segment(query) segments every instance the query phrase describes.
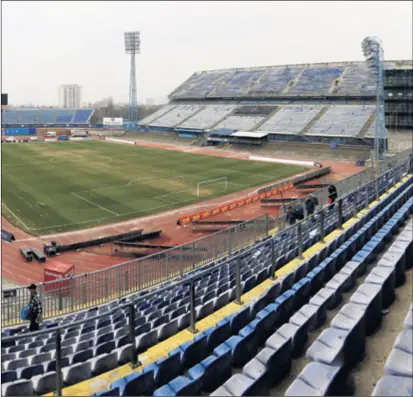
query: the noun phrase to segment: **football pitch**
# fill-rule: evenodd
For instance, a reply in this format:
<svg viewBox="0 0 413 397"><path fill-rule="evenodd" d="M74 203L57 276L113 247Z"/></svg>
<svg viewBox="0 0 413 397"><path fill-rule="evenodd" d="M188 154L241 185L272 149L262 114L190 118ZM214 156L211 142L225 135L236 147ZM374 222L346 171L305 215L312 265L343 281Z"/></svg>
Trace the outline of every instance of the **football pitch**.
<svg viewBox="0 0 413 397"><path fill-rule="evenodd" d="M296 166L240 160L150 148L92 141L85 142L2 144L2 213L11 223L33 235L42 235L86 228L141 217L174 209L275 181L302 172L305 168Z"/></svg>

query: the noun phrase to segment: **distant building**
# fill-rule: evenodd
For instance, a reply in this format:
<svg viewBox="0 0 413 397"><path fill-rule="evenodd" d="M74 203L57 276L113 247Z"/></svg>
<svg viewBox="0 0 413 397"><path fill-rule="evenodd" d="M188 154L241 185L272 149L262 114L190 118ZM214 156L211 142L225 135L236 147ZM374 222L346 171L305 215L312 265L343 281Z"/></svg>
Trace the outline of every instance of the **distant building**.
<svg viewBox="0 0 413 397"><path fill-rule="evenodd" d="M74 84L66 84L59 87L59 106L63 108L81 108L81 95L82 87L78 85Z"/></svg>

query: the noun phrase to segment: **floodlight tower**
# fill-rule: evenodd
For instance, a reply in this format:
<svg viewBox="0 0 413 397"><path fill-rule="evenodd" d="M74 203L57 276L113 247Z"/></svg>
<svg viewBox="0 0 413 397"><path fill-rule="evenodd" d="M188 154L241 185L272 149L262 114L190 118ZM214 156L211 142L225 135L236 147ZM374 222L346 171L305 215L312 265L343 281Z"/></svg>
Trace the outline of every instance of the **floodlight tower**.
<svg viewBox="0 0 413 397"><path fill-rule="evenodd" d="M369 69L376 78L376 110L375 133L375 148L376 160L382 159L386 156L387 146L387 132L385 124L384 101L384 54L381 40L376 37L366 37L362 42L362 49Z"/></svg>
<svg viewBox="0 0 413 397"><path fill-rule="evenodd" d="M133 32L124 32L125 46L125 50L126 54L131 54L130 80L129 95L129 121L138 121L137 91L136 80L136 72L135 55L140 53L140 31L135 31Z"/></svg>

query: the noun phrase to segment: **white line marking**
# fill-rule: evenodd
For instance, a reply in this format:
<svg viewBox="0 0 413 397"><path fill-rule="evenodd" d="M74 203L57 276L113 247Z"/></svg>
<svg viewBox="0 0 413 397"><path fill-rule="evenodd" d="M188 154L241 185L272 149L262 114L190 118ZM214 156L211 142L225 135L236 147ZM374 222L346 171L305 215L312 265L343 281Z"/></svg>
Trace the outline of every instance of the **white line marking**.
<svg viewBox="0 0 413 397"><path fill-rule="evenodd" d="M103 210L113 214L117 216L119 216L120 215L108 209L93 202L85 198L80 196L77 194L73 192L71 192L71 194L89 203L94 206L98 207Z"/></svg>
<svg viewBox="0 0 413 397"><path fill-rule="evenodd" d="M8 208L6 204L2 203L3 206L15 217L17 221L21 223L25 228L25 229L29 231L29 230L33 230L27 226L17 215Z"/></svg>

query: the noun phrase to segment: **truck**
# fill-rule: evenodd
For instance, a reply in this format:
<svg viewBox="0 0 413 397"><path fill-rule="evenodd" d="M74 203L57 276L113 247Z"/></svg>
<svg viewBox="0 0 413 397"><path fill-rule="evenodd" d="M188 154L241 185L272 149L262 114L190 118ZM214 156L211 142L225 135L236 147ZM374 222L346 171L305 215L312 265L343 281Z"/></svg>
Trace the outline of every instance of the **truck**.
<svg viewBox="0 0 413 397"><path fill-rule="evenodd" d="M46 134L47 137L56 137L56 132L54 131L48 131Z"/></svg>
<svg viewBox="0 0 413 397"><path fill-rule="evenodd" d="M71 132L71 136L74 137L84 137L88 136L88 132L87 130L79 129L72 129Z"/></svg>

